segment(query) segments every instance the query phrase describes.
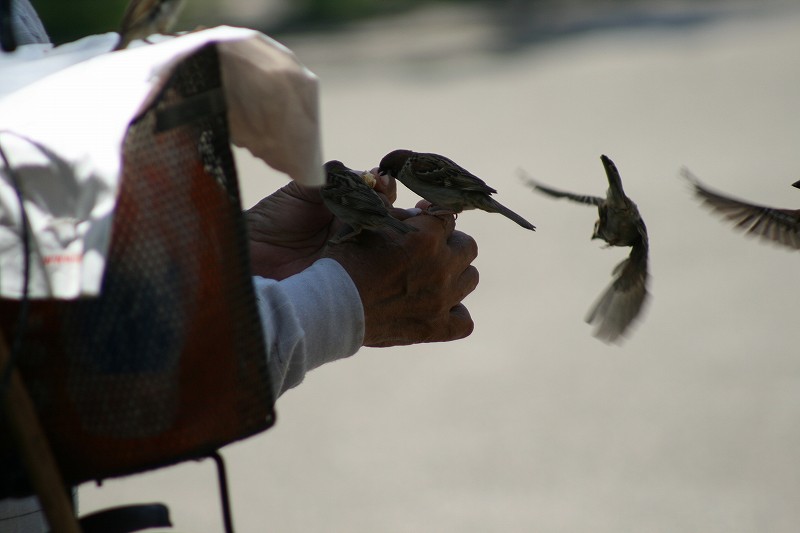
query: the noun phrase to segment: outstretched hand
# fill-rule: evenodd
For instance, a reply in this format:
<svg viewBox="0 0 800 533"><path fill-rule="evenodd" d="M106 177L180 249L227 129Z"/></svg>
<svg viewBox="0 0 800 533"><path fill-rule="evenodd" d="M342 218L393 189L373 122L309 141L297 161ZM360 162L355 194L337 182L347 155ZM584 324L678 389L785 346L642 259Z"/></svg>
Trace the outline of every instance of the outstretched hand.
<svg viewBox="0 0 800 533"><path fill-rule="evenodd" d="M365 231L353 239L332 246L328 241L341 230L342 224L325 207L317 189L305 187L291 182L250 209L245 214L250 234L252 272L257 275L280 280L300 272L322 257L329 257L339 262L351 277L361 297L365 319L364 345L377 347L453 340L469 336L474 326L468 310L461 302L478 284L478 270L471 264L477 255L477 245L471 237L455 229L454 216L412 216L403 209L390 209L391 214L420 230L402 235L392 231ZM396 198L395 180L381 175L375 188L389 206Z"/></svg>
<svg viewBox="0 0 800 533"><path fill-rule="evenodd" d="M245 212L245 217L249 231L252 273L263 277L280 280L300 272L322 257L329 240L341 230L342 223L336 219L324 205L318 188L306 187L292 181ZM380 175L374 188L389 206L396 198L396 181L392 178Z"/></svg>
<svg viewBox="0 0 800 533"><path fill-rule="evenodd" d="M477 255L477 244L471 237L455 229L455 219L452 215L442 216L420 215L404 219L406 223L416 227L419 231L401 235L391 232L366 232L358 238L327 249L326 256L337 260L348 272L359 291L364 309L365 321L364 345L377 347L457 340L467 336L472 332L474 325L467 308L460 302L475 289L479 280L478 270L470 264Z"/></svg>
<svg viewBox="0 0 800 533"><path fill-rule="evenodd" d="M263 199L244 213L249 230L252 273L263 277L280 280L300 272L322 257L321 253L327 242L336 230L336 222L332 214L327 210L322 202L318 189L301 186L292 181L271 195Z"/></svg>

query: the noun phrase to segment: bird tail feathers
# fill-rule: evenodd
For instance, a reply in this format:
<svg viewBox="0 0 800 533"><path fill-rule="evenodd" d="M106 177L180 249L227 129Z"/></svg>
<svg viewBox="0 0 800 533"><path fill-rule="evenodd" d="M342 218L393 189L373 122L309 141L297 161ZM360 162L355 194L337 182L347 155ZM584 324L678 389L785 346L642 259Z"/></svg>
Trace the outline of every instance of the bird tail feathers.
<svg viewBox="0 0 800 533"><path fill-rule="evenodd" d="M529 222L524 218L498 202L492 198L489 198L489 203L486 210L491 212L495 212L503 215L515 222L522 227L529 230L535 231L535 226Z"/></svg>

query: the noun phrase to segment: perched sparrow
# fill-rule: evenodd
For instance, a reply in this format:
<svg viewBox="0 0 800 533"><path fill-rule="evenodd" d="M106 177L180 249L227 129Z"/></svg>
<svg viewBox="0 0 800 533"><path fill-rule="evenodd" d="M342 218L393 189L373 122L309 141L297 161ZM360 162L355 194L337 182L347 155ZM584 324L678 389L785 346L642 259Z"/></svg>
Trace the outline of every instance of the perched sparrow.
<svg viewBox="0 0 800 533"><path fill-rule="evenodd" d="M383 202L376 192L368 186L358 174L345 166L342 162L334 160L325 163L324 168L326 172L326 184L321 189L320 193L325 204L329 211L352 229L349 233L332 238L329 243L337 244L353 237L365 229L375 230L384 227L390 227L401 233L407 233L418 229L391 216Z"/></svg>
<svg viewBox="0 0 800 533"><path fill-rule="evenodd" d="M379 173L391 175L421 197L433 204L429 210L430 214L445 213L459 213L465 210L476 209L502 214L526 229L535 230L534 226L523 218L495 200L490 195L498 192L483 181L451 160L441 155L430 153L417 153L407 150L396 150L383 157L379 165Z"/></svg>
<svg viewBox="0 0 800 533"><path fill-rule="evenodd" d="M695 195L702 200L704 204L715 212L736 223L736 228L745 232L796 250L800 248L800 210L796 210L773 208L750 203L717 193L706 188L688 169L683 168L681 172L683 177L689 181L693 188ZM800 189L800 180L792 185Z"/></svg>
<svg viewBox="0 0 800 533"><path fill-rule="evenodd" d="M648 259L649 241L645 225L634 202L625 195L619 173L615 164L604 154L601 158L609 183L606 198L574 194L557 190L541 184L530 178L523 178L534 189L558 198L565 198L578 202L597 206L599 217L595 224L592 239L601 239L607 242L609 246L631 246L630 256L617 265L613 271L614 280L595 303L586 316L586 322L597 325L595 336L607 342L613 342L623 335L629 326L640 313L648 296L647 284L649 276L648 271Z"/></svg>
<svg viewBox="0 0 800 533"><path fill-rule="evenodd" d="M170 31L176 20L184 3L184 0L130 0L124 13L120 29L120 39L114 50L125 49L132 40L144 38L155 33L166 34Z"/></svg>

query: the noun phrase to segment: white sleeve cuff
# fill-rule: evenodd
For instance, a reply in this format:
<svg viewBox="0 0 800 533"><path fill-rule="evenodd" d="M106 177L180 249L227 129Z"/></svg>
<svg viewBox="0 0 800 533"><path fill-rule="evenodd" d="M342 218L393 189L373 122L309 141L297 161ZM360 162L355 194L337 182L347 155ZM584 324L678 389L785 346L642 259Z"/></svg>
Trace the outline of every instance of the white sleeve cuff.
<svg viewBox="0 0 800 533"><path fill-rule="evenodd" d="M301 382L307 372L323 364L352 355L362 346L364 334L364 315L359 294L351 278L339 263L331 259L321 259L302 272L281 281L254 277L254 286L266 344L268 365L274 393L276 397Z"/></svg>

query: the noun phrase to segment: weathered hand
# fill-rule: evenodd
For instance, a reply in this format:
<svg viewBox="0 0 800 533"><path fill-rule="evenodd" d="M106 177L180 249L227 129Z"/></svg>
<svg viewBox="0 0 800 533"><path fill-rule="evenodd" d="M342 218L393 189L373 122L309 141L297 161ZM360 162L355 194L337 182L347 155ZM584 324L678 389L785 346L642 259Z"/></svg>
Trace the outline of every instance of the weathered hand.
<svg viewBox="0 0 800 533"><path fill-rule="evenodd" d="M323 256L323 251L329 239L338 233L342 225L323 204L318 188L304 187L291 182L246 211L245 215L249 231L252 272L260 276L280 280L302 271ZM375 189L389 205L396 199L396 181L383 176L378 179Z"/></svg>
<svg viewBox="0 0 800 533"><path fill-rule="evenodd" d="M253 273L263 277L281 280L305 269L321 257L322 250L335 230L335 219L322 202L318 189L300 186L296 182L292 181L245 212L245 216L249 229L251 261Z"/></svg>
<svg viewBox="0 0 800 533"><path fill-rule="evenodd" d="M452 215L444 216L421 215L408 218L404 221L420 230L403 235L392 232L373 232L363 235L356 241L342 243L328 248L325 255L338 261L349 273L360 293L365 315L365 334L364 345L377 347L456 340L467 336L472 332L474 325L467 309L461 302L478 284L478 271L471 263L477 255L477 244L471 237L455 229L455 219Z"/></svg>
<svg viewBox="0 0 800 533"><path fill-rule="evenodd" d="M403 209L390 209L392 214L419 230L405 234L389 231L364 232L355 239L335 245L328 245L329 239L340 231L341 223L324 206L318 189L303 187L291 182L250 209L245 213L250 232L252 269L254 274L280 280L300 272L322 257L332 257L345 268L359 291L365 315L365 346L387 346L455 340L469 335L474 326L468 310L461 302L478 284L478 271L471 263L477 255L477 245L471 237L455 229L455 218L451 215L411 215ZM385 199L387 205L397 197L395 180L381 175L375 188ZM417 207L427 207L427 202L421 201Z"/></svg>

